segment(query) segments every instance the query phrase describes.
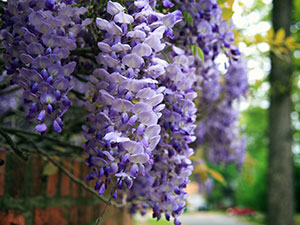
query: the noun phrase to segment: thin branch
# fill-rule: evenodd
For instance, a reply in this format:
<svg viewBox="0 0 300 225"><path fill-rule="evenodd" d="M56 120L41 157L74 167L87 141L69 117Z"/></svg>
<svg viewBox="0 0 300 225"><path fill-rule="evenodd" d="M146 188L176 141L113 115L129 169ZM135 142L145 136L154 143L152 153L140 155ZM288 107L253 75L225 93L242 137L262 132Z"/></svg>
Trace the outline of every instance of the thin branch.
<svg viewBox="0 0 300 225"><path fill-rule="evenodd" d="M12 93L21 89L20 87L12 87L14 88L10 88L5 90L0 91L0 96L1 96Z"/></svg>
<svg viewBox="0 0 300 225"><path fill-rule="evenodd" d="M113 188L109 199L108 200L108 201L105 206L100 215L97 219L96 221L96 225L98 225L102 223L103 221L103 217L108 206L111 205L112 201L111 203L113 196L113 195L122 179L123 178L119 178L116 184ZM124 172L126 169L127 168L124 168Z"/></svg>
<svg viewBox="0 0 300 225"><path fill-rule="evenodd" d="M85 183L81 180L75 177L65 168L59 163L55 160L50 157L46 152L37 146L34 142L30 141L30 142L36 149L36 150L44 156L70 178L73 181L78 184L82 187L96 196L105 203L110 204L116 207L124 207L123 205L113 202L109 201L108 199L103 196L99 195L99 193L95 191L95 190L91 188Z"/></svg>
<svg viewBox="0 0 300 225"><path fill-rule="evenodd" d="M92 48L78 48L76 49L71 51L71 54L74 55L78 55L80 56L82 54L91 53L95 53Z"/></svg>
<svg viewBox="0 0 300 225"><path fill-rule="evenodd" d="M79 99L83 101L86 101L85 96L84 94L79 92L75 90L71 90L71 94L72 93Z"/></svg>
<svg viewBox="0 0 300 225"><path fill-rule="evenodd" d="M0 130L0 133L5 139L12 149L18 156L24 160L27 160L28 158L28 156L23 153L15 144L11 138L8 134Z"/></svg>
<svg viewBox="0 0 300 225"><path fill-rule="evenodd" d="M9 133L15 134L16 133L21 133L23 134L37 137L41 139L45 139L53 142L64 147L69 147L75 149L79 151L83 151L82 147L80 146L75 145L62 141L57 138L55 138L47 136L41 136L40 134L28 131L22 130L22 129L6 127L4 126L0 126L0 129L5 131Z"/></svg>

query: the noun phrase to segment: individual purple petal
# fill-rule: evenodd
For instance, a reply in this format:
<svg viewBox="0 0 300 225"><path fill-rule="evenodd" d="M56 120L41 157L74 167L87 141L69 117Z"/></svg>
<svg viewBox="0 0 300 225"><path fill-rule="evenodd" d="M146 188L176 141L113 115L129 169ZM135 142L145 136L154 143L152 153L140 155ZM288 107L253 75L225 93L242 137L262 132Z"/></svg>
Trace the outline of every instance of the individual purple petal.
<svg viewBox="0 0 300 225"><path fill-rule="evenodd" d="M136 30L132 31L129 31L126 36L131 38L134 39L138 39L142 41L146 38L146 36L145 32L144 32L140 30Z"/></svg>
<svg viewBox="0 0 300 225"><path fill-rule="evenodd" d="M150 138L149 143L149 147L151 150L155 149L155 148L159 142L161 138L159 135L157 136L153 136L155 137Z"/></svg>
<svg viewBox="0 0 300 225"><path fill-rule="evenodd" d="M106 66L113 68L117 67L120 63L119 61L113 58L109 55L108 54L104 55L103 54L99 54L96 58L96 59L99 64L107 65Z"/></svg>
<svg viewBox="0 0 300 225"><path fill-rule="evenodd" d="M152 50L150 46L148 44L142 43L137 45L133 48L132 53L136 53L137 55L141 57L146 56L150 56L152 54Z"/></svg>
<svg viewBox="0 0 300 225"><path fill-rule="evenodd" d="M54 120L53 123L53 130L59 133L62 131L62 127L61 126L57 120Z"/></svg>
<svg viewBox="0 0 300 225"><path fill-rule="evenodd" d="M150 158L148 154L133 154L135 155L130 155L129 159L131 161L129 162L136 163L144 163L148 162Z"/></svg>
<svg viewBox="0 0 300 225"><path fill-rule="evenodd" d="M105 183L102 183L100 187L98 192L100 195L104 194L105 190Z"/></svg>
<svg viewBox="0 0 300 225"><path fill-rule="evenodd" d="M140 102L136 103L133 107L133 113L135 113L137 115L143 112L147 111L151 111L152 109L151 105L147 104L143 102Z"/></svg>
<svg viewBox="0 0 300 225"><path fill-rule="evenodd" d="M45 3L45 7L50 10L52 10L54 6L54 0L46 0Z"/></svg>
<svg viewBox="0 0 300 225"><path fill-rule="evenodd" d="M130 45L126 44L121 44L119 41L118 43L112 46L111 49L112 51L119 52L126 52L130 50L131 49Z"/></svg>
<svg viewBox="0 0 300 225"><path fill-rule="evenodd" d="M212 28L210 24L210 23L205 20L203 20L197 24L197 31L202 35L207 35L212 33Z"/></svg>
<svg viewBox="0 0 300 225"><path fill-rule="evenodd" d="M22 53L20 56L20 58L22 62L22 63L27 64L31 63L33 60L33 58L28 54Z"/></svg>
<svg viewBox="0 0 300 225"><path fill-rule="evenodd" d="M97 27L101 30L106 30L109 23L107 20L100 18L96 18L96 23Z"/></svg>
<svg viewBox="0 0 300 225"><path fill-rule="evenodd" d="M112 197L115 199L117 199L117 190L116 190L112 193Z"/></svg>
<svg viewBox="0 0 300 225"><path fill-rule="evenodd" d="M162 102L162 101L164 97L164 95L162 94L157 94L156 96L152 98L148 101L147 100L147 104L148 104L154 107L155 106Z"/></svg>
<svg viewBox="0 0 300 225"><path fill-rule="evenodd" d="M149 88L146 88L139 90L137 94L135 95L139 98L142 99L146 99L146 100L150 99L154 98L153 97L156 93L153 89Z"/></svg>
<svg viewBox="0 0 300 225"><path fill-rule="evenodd" d="M44 121L46 113L47 112L43 109L39 114L37 118L37 120L41 121L42 123Z"/></svg>
<svg viewBox="0 0 300 225"><path fill-rule="evenodd" d="M181 225L181 223L178 218L175 218L174 221L174 225Z"/></svg>
<svg viewBox="0 0 300 225"><path fill-rule="evenodd" d="M140 124L137 128L136 133L141 136L144 135L145 130L145 126L142 124Z"/></svg>
<svg viewBox="0 0 300 225"><path fill-rule="evenodd" d="M64 75L68 75L72 74L76 66L76 62L71 62L63 66L64 74Z"/></svg>
<svg viewBox="0 0 300 225"><path fill-rule="evenodd" d="M107 25L105 30L109 33L113 35L118 35L118 36L122 35L122 30L120 26L119 28L119 26L114 23L116 22L109 22Z"/></svg>
<svg viewBox="0 0 300 225"><path fill-rule="evenodd" d="M182 20L182 14L180 10L176 10L171 13L167 13L169 14L163 16L162 20L165 26L169 28L171 28L177 23Z"/></svg>
<svg viewBox="0 0 300 225"><path fill-rule="evenodd" d="M155 124L157 124L158 120L158 119L157 115L153 112L151 111L147 111L149 112L143 112L138 115L138 118L140 122L148 126Z"/></svg>
<svg viewBox="0 0 300 225"><path fill-rule="evenodd" d="M149 45L151 48L155 50L155 52L158 52L164 49L165 45L164 43L161 43L161 41L159 37L157 35L153 34L149 36L145 41L145 43Z"/></svg>
<svg viewBox="0 0 300 225"><path fill-rule="evenodd" d="M49 65L48 68L49 75L53 77L56 76L62 76L64 73L63 67L61 65L57 64L51 64L53 65Z"/></svg>
<svg viewBox="0 0 300 225"><path fill-rule="evenodd" d="M30 23L35 26L39 24L40 22L44 20L44 19L43 15L39 12L37 12L33 11L29 16L28 18Z"/></svg>
<svg viewBox="0 0 300 225"><path fill-rule="evenodd" d="M60 78L60 79L55 80L53 84L53 85L57 90L61 90L64 91L68 89L69 89L70 85L70 84L69 80L68 80L64 78Z"/></svg>
<svg viewBox="0 0 300 225"><path fill-rule="evenodd" d="M154 124L156 125L152 125L148 127L147 128L144 135L148 137L149 138L153 138L151 137L158 136L160 133L161 129L160 125Z"/></svg>
<svg viewBox="0 0 300 225"><path fill-rule="evenodd" d="M125 137L121 137L122 134L121 133L113 132L109 132L111 133L107 133L103 138L105 140L107 140L111 142L120 143L129 141L129 138Z"/></svg>
<svg viewBox="0 0 300 225"><path fill-rule="evenodd" d="M44 49L44 48L41 44L36 42L33 42L29 44L26 49L27 49L27 52L33 55L39 55L43 53Z"/></svg>
<svg viewBox="0 0 300 225"><path fill-rule="evenodd" d="M138 119L136 115L134 115L131 117L130 118L128 122L129 125L131 126L135 126L137 119Z"/></svg>
<svg viewBox="0 0 300 225"><path fill-rule="evenodd" d="M114 161L114 157L107 151L103 151L103 154L109 159L107 160Z"/></svg>
<svg viewBox="0 0 300 225"><path fill-rule="evenodd" d="M111 103L112 105L115 99L114 97L104 90L100 90L99 93L100 93L102 98L106 103L111 105Z"/></svg>
<svg viewBox="0 0 300 225"><path fill-rule="evenodd" d="M97 44L99 49L104 52L108 52L107 53L111 52L112 49L111 49L110 45L106 44L108 43L102 42L98 42Z"/></svg>
<svg viewBox="0 0 300 225"><path fill-rule="evenodd" d="M65 48L55 48L53 52L54 54L59 55L57 56L61 59L65 59L69 57L68 56L70 55L70 53L69 49Z"/></svg>
<svg viewBox="0 0 300 225"><path fill-rule="evenodd" d="M51 104L55 102L56 101L56 97L51 93L45 92L41 95L40 99L43 104Z"/></svg>
<svg viewBox="0 0 300 225"><path fill-rule="evenodd" d="M136 92L143 88L145 86L144 83L139 80L133 79L126 79L128 80L124 80L121 84L123 87L129 91L134 92Z"/></svg>
<svg viewBox="0 0 300 225"><path fill-rule="evenodd" d="M40 124L36 125L35 130L36 130L41 133L44 133L47 129L47 127L45 123Z"/></svg>
<svg viewBox="0 0 300 225"><path fill-rule="evenodd" d="M50 114L53 112L53 108L51 104L48 104L47 107L47 113Z"/></svg>
<svg viewBox="0 0 300 225"><path fill-rule="evenodd" d="M123 12L120 12L114 16L114 21L118 23L125 24L130 24L134 22L134 20L132 16Z"/></svg>
<svg viewBox="0 0 300 225"><path fill-rule="evenodd" d="M131 68L137 68L141 67L141 66L144 62L143 58L142 58L138 55L134 53L130 54L128 54L123 57L122 62L122 63Z"/></svg>
<svg viewBox="0 0 300 225"><path fill-rule="evenodd" d="M170 0L163 0L163 6L168 8L172 8L174 6L174 2L173 4Z"/></svg>
<svg viewBox="0 0 300 225"><path fill-rule="evenodd" d="M114 101L112 105L112 109L118 112L127 112L131 111L131 110L133 106L133 105L130 101L123 99L118 99Z"/></svg>
<svg viewBox="0 0 300 225"><path fill-rule="evenodd" d="M123 12L125 8L120 4L116 2L109 1L107 4L107 11L110 15L114 16L116 14L120 12Z"/></svg>
<svg viewBox="0 0 300 225"><path fill-rule="evenodd" d="M39 56L37 57L32 61L32 65L36 68L43 68L41 69L47 68L50 64L50 59L49 61L48 57L43 56Z"/></svg>
<svg viewBox="0 0 300 225"><path fill-rule="evenodd" d="M131 154L139 154L143 152L143 148L141 144L141 143L133 141L126 141L122 143L123 148Z"/></svg>
<svg viewBox="0 0 300 225"><path fill-rule="evenodd" d="M129 171L128 174L133 177L135 177L133 178L137 177L139 169L137 164L136 164L132 165L132 166Z"/></svg>
<svg viewBox="0 0 300 225"><path fill-rule="evenodd" d="M37 40L37 37L26 28L23 29L24 33L24 37L25 41L29 43L34 42L38 41Z"/></svg>
<svg viewBox="0 0 300 225"><path fill-rule="evenodd" d="M53 28L49 23L43 22L39 22L41 23L37 24L35 28L40 32L44 34L49 34L53 32Z"/></svg>

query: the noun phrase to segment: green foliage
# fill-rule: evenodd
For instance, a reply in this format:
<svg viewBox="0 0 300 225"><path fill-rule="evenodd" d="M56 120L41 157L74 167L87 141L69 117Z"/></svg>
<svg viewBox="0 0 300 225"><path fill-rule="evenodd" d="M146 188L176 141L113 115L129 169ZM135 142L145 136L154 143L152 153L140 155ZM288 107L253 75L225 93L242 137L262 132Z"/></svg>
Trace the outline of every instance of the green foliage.
<svg viewBox="0 0 300 225"><path fill-rule="evenodd" d="M243 112L241 120L242 124L247 124L246 128L244 132L247 138L247 153L244 165L241 171L237 171L236 167L229 165L225 167L214 167L212 164L208 166L222 174L225 179L226 183L225 185L215 181L215 186L212 194L208 197L208 201L213 208L237 206L246 207L251 207L258 211L266 211L266 185L267 141L267 110L259 107L250 107L247 111Z"/></svg>
<svg viewBox="0 0 300 225"><path fill-rule="evenodd" d="M188 24L193 25L193 19L190 13L184 11L183 14L184 19Z"/></svg>
<svg viewBox="0 0 300 225"><path fill-rule="evenodd" d="M202 50L199 46L195 45L191 45L190 48L192 52L193 55L195 56L199 56L203 63L204 61L204 54Z"/></svg>
<svg viewBox="0 0 300 225"><path fill-rule="evenodd" d="M242 170L242 174L239 178L237 188L235 194L237 205L251 207L259 211L266 211L266 179L267 147L267 110L257 107L253 107L244 112L242 118L243 122L247 124L246 128L245 133L247 137L248 144L247 148L248 152L248 156Z"/></svg>
<svg viewBox="0 0 300 225"><path fill-rule="evenodd" d="M173 225L173 222L170 222L164 219L162 219L158 221L155 219L149 219L148 221L147 219L147 224L150 225Z"/></svg>

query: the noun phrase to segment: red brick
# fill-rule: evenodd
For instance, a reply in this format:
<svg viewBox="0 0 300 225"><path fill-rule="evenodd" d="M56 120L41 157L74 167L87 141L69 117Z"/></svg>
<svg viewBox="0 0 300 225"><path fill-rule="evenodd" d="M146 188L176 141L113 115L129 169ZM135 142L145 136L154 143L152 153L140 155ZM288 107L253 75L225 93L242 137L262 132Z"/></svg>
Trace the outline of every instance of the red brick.
<svg viewBox="0 0 300 225"><path fill-rule="evenodd" d="M39 208L35 209L34 222L35 225L58 225L67 225L67 221L65 217L65 210L62 208L61 208L50 207L45 209L41 209Z"/></svg>
<svg viewBox="0 0 300 225"><path fill-rule="evenodd" d="M71 207L70 208L69 217L69 221L70 225L77 225L78 223L78 208L77 206L73 206Z"/></svg>
<svg viewBox="0 0 300 225"><path fill-rule="evenodd" d="M76 178L80 178L80 162L78 161L74 161L73 168L73 174ZM79 185L77 183L73 182L72 185L72 196L73 198L77 198L79 194Z"/></svg>
<svg viewBox="0 0 300 225"><path fill-rule="evenodd" d="M87 224L89 223L91 218L89 218L89 216L87 212L88 212L88 206L82 206L78 207L79 223L80 224Z"/></svg>
<svg viewBox="0 0 300 225"><path fill-rule="evenodd" d="M87 207L86 205L85 219L86 217L85 224L87 224L91 223L93 218L92 219L93 215L93 207L92 205L88 205Z"/></svg>
<svg viewBox="0 0 300 225"><path fill-rule="evenodd" d="M3 212L5 211L0 212L0 221L1 225L9 225L13 224L18 225L25 225L25 218L21 213L21 212L13 210L9 210L8 212Z"/></svg>
<svg viewBox="0 0 300 225"><path fill-rule="evenodd" d="M103 205L99 204L97 204L93 206L93 214L92 218L95 222L96 220L99 216L103 208Z"/></svg>
<svg viewBox="0 0 300 225"><path fill-rule="evenodd" d="M4 151L0 151L0 159L4 160L4 165L0 166L0 196L4 194L4 190L5 176L5 169L6 161L5 163L6 159L6 152Z"/></svg>
<svg viewBox="0 0 300 225"><path fill-rule="evenodd" d="M82 164L82 168L81 172L82 171L81 175L81 179L85 182L86 182L85 179L85 178L87 175L89 171L89 169L83 162ZM82 188L81 189L81 195L82 197L86 197L87 196L87 192L86 189Z"/></svg>
<svg viewBox="0 0 300 225"><path fill-rule="evenodd" d="M55 196L57 192L58 182L58 172L55 173L55 174L48 176L47 181L46 195L47 197L51 197Z"/></svg>
<svg viewBox="0 0 300 225"><path fill-rule="evenodd" d="M24 196L25 190L25 180L26 166L26 162L22 159L15 155L15 154L12 153L7 155L7 160L8 158L10 166L6 165L6 171L9 167L9 183L5 185L9 184L8 189L7 187L8 192L12 197L19 198Z"/></svg>
<svg viewBox="0 0 300 225"><path fill-rule="evenodd" d="M31 182L30 186L31 186L30 190L30 194L31 196L35 196L42 195L43 191L43 183L42 174L44 165L44 161L42 157L39 155L33 155L31 163L32 165L32 173Z"/></svg>
<svg viewBox="0 0 300 225"><path fill-rule="evenodd" d="M61 179L60 194L62 196L68 196L70 193L70 178L66 175L63 173L61 173ZM68 162L65 163L68 164ZM68 170L70 169L68 168L67 168Z"/></svg>

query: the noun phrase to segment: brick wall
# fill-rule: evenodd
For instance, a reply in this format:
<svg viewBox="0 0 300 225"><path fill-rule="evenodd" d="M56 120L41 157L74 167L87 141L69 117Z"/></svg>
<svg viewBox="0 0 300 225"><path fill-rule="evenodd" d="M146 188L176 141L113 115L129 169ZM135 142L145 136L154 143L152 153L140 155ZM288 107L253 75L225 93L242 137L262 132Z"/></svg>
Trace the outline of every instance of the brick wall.
<svg viewBox="0 0 300 225"><path fill-rule="evenodd" d="M73 182L64 174L60 170L49 176L43 176L43 170L46 165L46 163L42 157L38 155L32 155L26 162L19 158L15 154L0 151L0 159L5 160L5 164L0 167L0 225L68 225L86 225L93 224L104 206L97 197L95 197L77 184ZM104 225L131 225L131 219L128 213L121 209L117 209L113 207L108 207L104 216ZM88 169L86 168L84 164L74 160L67 159L63 159L63 163L68 165L74 176L84 179Z"/></svg>

